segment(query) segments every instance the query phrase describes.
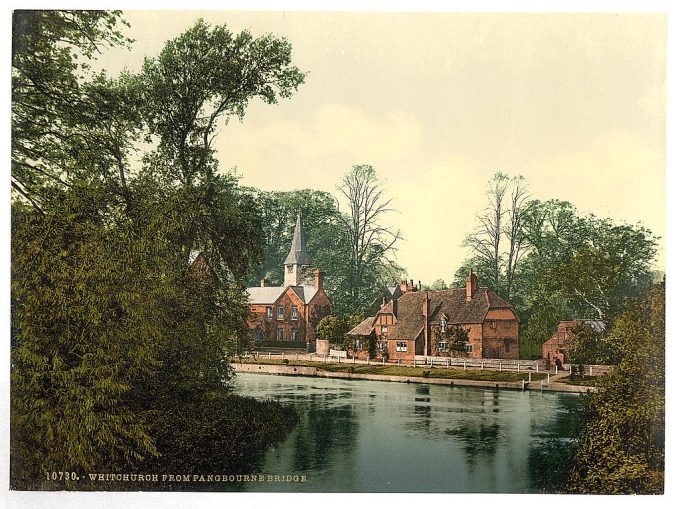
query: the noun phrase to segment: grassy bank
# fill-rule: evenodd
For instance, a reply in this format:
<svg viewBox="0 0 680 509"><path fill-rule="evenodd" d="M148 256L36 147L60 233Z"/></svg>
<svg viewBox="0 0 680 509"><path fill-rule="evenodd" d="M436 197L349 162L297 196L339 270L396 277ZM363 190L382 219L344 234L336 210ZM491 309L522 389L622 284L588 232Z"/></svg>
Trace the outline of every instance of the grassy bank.
<svg viewBox="0 0 680 509"><path fill-rule="evenodd" d="M280 359L260 359L244 358L232 362L247 364L279 365L316 367L320 370L332 372L397 376L456 379L463 380L470 380L508 382L517 382L523 380L528 380L529 375L527 371L522 372L493 370L442 368L406 367L402 366L386 365L349 364L341 363L328 363L301 360L284 362ZM546 378L546 374L531 372L532 382Z"/></svg>
<svg viewBox="0 0 680 509"><path fill-rule="evenodd" d="M593 387L598 385L598 380L602 379L602 377L584 375L582 376L576 375L578 376L571 376L555 380L556 383L559 383L571 385L586 386Z"/></svg>

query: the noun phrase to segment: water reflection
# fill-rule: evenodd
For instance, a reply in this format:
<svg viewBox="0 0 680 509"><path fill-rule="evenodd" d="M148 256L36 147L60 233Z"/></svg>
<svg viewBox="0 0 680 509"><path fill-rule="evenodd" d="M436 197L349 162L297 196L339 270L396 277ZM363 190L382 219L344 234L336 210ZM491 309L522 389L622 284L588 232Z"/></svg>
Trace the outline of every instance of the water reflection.
<svg viewBox="0 0 680 509"><path fill-rule="evenodd" d="M263 472L308 475L309 482L301 484L274 484L248 485L246 489L286 491L433 492L524 492L539 491L531 481L529 463L536 460L531 454L551 437L564 437L568 429L569 409L578 398L571 395L490 390L444 386L326 379L296 378L244 374L237 377L236 388L239 392L259 398L271 398L295 406L300 414L300 422L284 441L264 455L259 466Z"/></svg>

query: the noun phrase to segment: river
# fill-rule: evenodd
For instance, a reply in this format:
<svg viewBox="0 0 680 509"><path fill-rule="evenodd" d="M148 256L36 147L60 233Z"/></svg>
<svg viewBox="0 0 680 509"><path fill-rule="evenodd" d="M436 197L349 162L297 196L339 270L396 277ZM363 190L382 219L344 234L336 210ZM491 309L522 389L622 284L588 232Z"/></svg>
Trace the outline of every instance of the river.
<svg viewBox="0 0 680 509"><path fill-rule="evenodd" d="M515 391L429 385L249 374L239 374L234 381L236 392L260 399L271 399L296 406L301 420L285 439L256 460L256 466L265 474L306 475L306 482L290 483L254 483L244 485L243 489L262 491L367 492L531 493L530 455L550 438L565 438L568 434L569 408L577 405L579 396L570 394Z"/></svg>

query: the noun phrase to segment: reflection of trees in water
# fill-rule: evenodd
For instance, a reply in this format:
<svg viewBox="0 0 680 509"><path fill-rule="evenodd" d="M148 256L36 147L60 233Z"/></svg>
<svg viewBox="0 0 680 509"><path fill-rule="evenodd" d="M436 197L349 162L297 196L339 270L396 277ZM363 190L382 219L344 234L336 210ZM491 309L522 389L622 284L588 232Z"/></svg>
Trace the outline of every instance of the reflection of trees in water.
<svg viewBox="0 0 680 509"><path fill-rule="evenodd" d="M532 422L532 434L535 438L531 443L529 451L527 468L529 481L529 487L532 492L547 493L560 493L571 468L570 459L574 445L572 439L577 431L579 421L583 412L587 396L581 395L577 396L566 394L560 394L555 408L567 410L555 412L548 425Z"/></svg>
<svg viewBox="0 0 680 509"><path fill-rule="evenodd" d="M415 391L417 395L414 399L415 403L414 412L416 418L412 425L412 429L418 431L426 431L430 430L432 414L430 402L430 385L417 385Z"/></svg>
<svg viewBox="0 0 680 509"><path fill-rule="evenodd" d="M346 455L354 449L353 445L355 441L358 428L358 418L351 405L331 406L315 399L310 401L307 411L301 412L299 425L295 435L293 444L294 456L293 471L299 471L313 469L321 469L333 463L333 456L339 454ZM336 398L328 398L324 395L325 400Z"/></svg>
<svg viewBox="0 0 680 509"><path fill-rule="evenodd" d="M471 393L476 400L476 405L481 409L477 419L469 417L459 421L456 426L445 431L446 435L454 437L463 444L463 449L465 453L468 466L472 467L476 459L489 459L495 456L501 440L501 428L497 414L499 410L499 391L494 391L489 398L489 392ZM491 406L491 414L487 408Z"/></svg>

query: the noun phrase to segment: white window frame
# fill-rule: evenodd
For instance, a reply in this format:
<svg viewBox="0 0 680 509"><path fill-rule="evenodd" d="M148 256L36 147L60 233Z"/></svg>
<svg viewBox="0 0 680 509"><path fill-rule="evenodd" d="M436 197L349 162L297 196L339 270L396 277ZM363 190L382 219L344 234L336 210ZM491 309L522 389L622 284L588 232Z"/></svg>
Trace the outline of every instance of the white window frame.
<svg viewBox="0 0 680 509"><path fill-rule="evenodd" d="M396 342L396 351L399 352L407 352L408 350L408 343L404 341L400 341Z"/></svg>
<svg viewBox="0 0 680 509"><path fill-rule="evenodd" d="M296 329L292 329L291 332L291 341L296 341L297 339L297 334L298 330Z"/></svg>
<svg viewBox="0 0 680 509"><path fill-rule="evenodd" d="M284 339L284 329L282 328L277 328L276 336L276 340L279 341L283 341Z"/></svg>
<svg viewBox="0 0 680 509"><path fill-rule="evenodd" d="M292 305L291 310L291 319L294 320L298 320L298 308L296 305Z"/></svg>
<svg viewBox="0 0 680 509"><path fill-rule="evenodd" d="M442 352L444 352L448 351L448 343L444 341L438 343L439 350Z"/></svg>
<svg viewBox="0 0 680 509"><path fill-rule="evenodd" d="M447 322L445 319L441 319L439 323L440 327L440 332L446 332L447 326Z"/></svg>
<svg viewBox="0 0 680 509"><path fill-rule="evenodd" d="M269 321L270 320L273 318L273 309L271 306L267 306L266 309L266 317Z"/></svg>
<svg viewBox="0 0 680 509"><path fill-rule="evenodd" d="M381 325L381 333L382 335L386 335L387 333L387 325L383 325L385 324Z"/></svg>
<svg viewBox="0 0 680 509"><path fill-rule="evenodd" d="M277 320L283 320L284 318L284 314L285 310L284 306L277 306Z"/></svg>
<svg viewBox="0 0 680 509"><path fill-rule="evenodd" d="M465 346L465 352L468 353L472 353L472 345L468 345L470 344L466 345Z"/></svg>

